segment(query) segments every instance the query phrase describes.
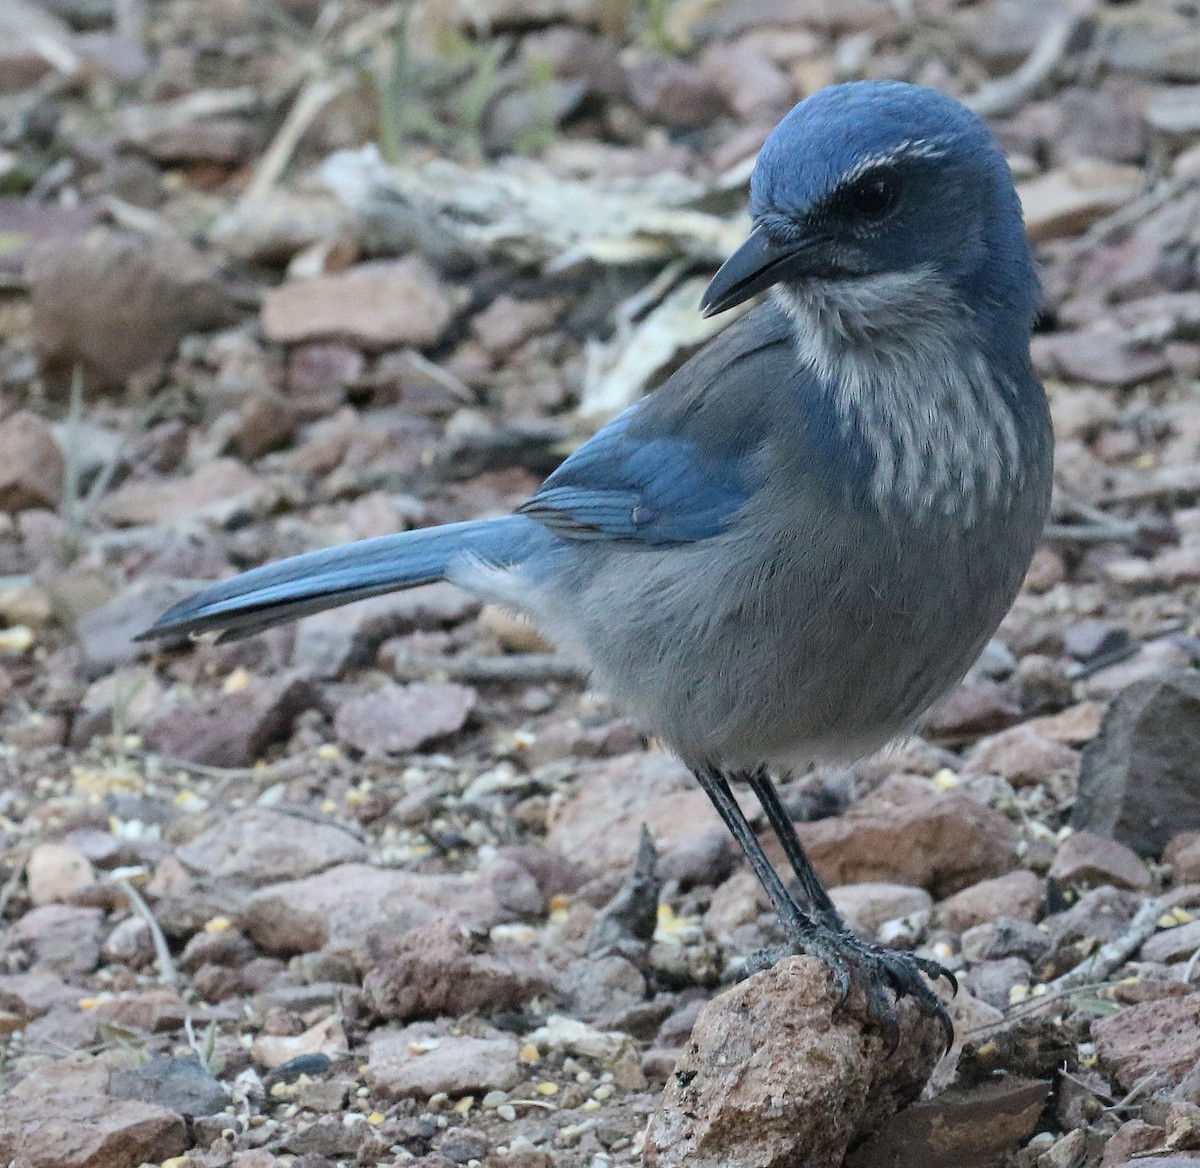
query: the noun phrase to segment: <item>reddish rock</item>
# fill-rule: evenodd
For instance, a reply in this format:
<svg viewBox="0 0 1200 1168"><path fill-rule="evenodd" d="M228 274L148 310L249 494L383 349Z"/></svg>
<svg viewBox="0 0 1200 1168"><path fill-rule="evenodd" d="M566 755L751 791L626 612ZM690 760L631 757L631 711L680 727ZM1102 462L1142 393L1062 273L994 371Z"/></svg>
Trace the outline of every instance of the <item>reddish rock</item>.
<svg viewBox="0 0 1200 1168"><path fill-rule="evenodd" d="M1137 168L1087 160L1018 184L1028 234L1035 240L1045 240L1080 234L1093 222L1123 205L1137 192L1140 176Z"/></svg>
<svg viewBox="0 0 1200 1168"><path fill-rule="evenodd" d="M631 95L636 105L650 118L677 127L695 128L708 125L730 112L724 97L713 80L701 67L679 58L655 57L637 62L628 72Z"/></svg>
<svg viewBox="0 0 1200 1168"><path fill-rule="evenodd" d="M155 989L131 993L102 1001L96 1005L92 1013L97 1021L124 1028L150 1033L172 1032L183 1025L192 1008L175 993L167 989Z"/></svg>
<svg viewBox="0 0 1200 1168"><path fill-rule="evenodd" d="M968 754L963 770L965 776L980 774L996 774L1018 787L1035 785L1057 774L1078 775L1079 753L1067 746L1044 735L1026 722L979 741Z"/></svg>
<svg viewBox="0 0 1200 1168"><path fill-rule="evenodd" d="M256 679L244 690L195 698L176 704L149 723L144 729L143 740L147 749L156 753L206 765L232 768L249 766L261 758L268 747L286 737L298 715L317 700L310 682L302 676L290 674L268 680Z"/></svg>
<svg viewBox="0 0 1200 1168"><path fill-rule="evenodd" d="M1051 1082L1010 1075L996 1081L946 1091L931 1100L919 1102L887 1120L882 1129L846 1159L845 1168L893 1168L897 1165L920 1163L921 1168L992 1168L1033 1134L1050 1092Z"/></svg>
<svg viewBox="0 0 1200 1168"><path fill-rule="evenodd" d="M519 300L502 293L485 309L473 317L471 324L471 333L475 340L497 360L508 356L527 340L551 328L562 310L564 304L559 300Z"/></svg>
<svg viewBox="0 0 1200 1168"><path fill-rule="evenodd" d="M427 1039L428 1029L412 1026L401 1033L381 1035L370 1042L367 1075L368 1083L385 1098L425 1098L438 1093L457 1096L512 1089L522 1077L518 1062L519 1043L512 1037L457 1037L447 1036Z"/></svg>
<svg viewBox="0 0 1200 1168"><path fill-rule="evenodd" d="M99 961L103 913L100 909L70 905L51 904L28 911L9 928L4 940L8 947L19 947L30 951L35 965L50 968L67 975L89 973L95 969Z"/></svg>
<svg viewBox="0 0 1200 1168"><path fill-rule="evenodd" d="M1166 1136L1166 1132L1163 1128L1146 1122L1140 1118L1124 1122L1105 1144L1101 1168L1113 1168L1118 1165L1129 1165L1131 1157L1161 1146ZM1140 1156L1134 1163L1141 1164L1154 1161Z"/></svg>
<svg viewBox="0 0 1200 1168"><path fill-rule="evenodd" d="M32 254L25 268L30 285L35 346L45 369L68 378L77 366L82 369L89 385L101 388L121 388L132 373L170 357L185 334L222 327L237 318L233 302L217 280L209 263L184 241L158 235L132 235L101 228L79 238L49 242Z"/></svg>
<svg viewBox="0 0 1200 1168"><path fill-rule="evenodd" d="M176 849L176 854L186 867L205 877L256 886L276 881L302 878L338 864L366 859L366 847L350 833L334 824L260 807L250 807L223 818L217 824Z"/></svg>
<svg viewBox="0 0 1200 1168"><path fill-rule="evenodd" d="M1163 854L1164 862L1173 866L1172 881L1176 886L1192 883L1200 883L1200 832L1181 832L1171 837Z"/></svg>
<svg viewBox="0 0 1200 1168"><path fill-rule="evenodd" d="M369 349L384 349L410 345L418 347L430 346L441 339L454 314L454 304L427 263L415 256L399 260L363 263L341 272L290 281L268 292L262 307L262 324L269 340L282 343L299 343L326 340L340 340Z"/></svg>
<svg viewBox="0 0 1200 1168"><path fill-rule="evenodd" d="M1034 873L1026 869L1017 869L1004 875L978 882L952 895L936 907L935 918L940 925L957 932L962 932L976 925L991 922L1000 916L1033 922L1039 918L1045 905L1046 894L1044 881Z"/></svg>
<svg viewBox="0 0 1200 1168"><path fill-rule="evenodd" d="M533 960L516 955L473 952L460 930L440 923L410 931L395 947L395 956L369 970L362 987L376 1013L384 1018L404 1022L441 1016L456 1017L473 1013L485 1015L504 1010L520 1010L530 997L549 988L549 977Z"/></svg>
<svg viewBox="0 0 1200 1168"><path fill-rule="evenodd" d="M918 1096L940 1054L939 1029L906 1001L901 1004L902 1037L894 1055L878 1031L863 1031L859 1003L853 999L848 1010L838 1011L837 996L827 969L816 958L786 958L770 970L753 976L708 1003L699 1014L674 1074L670 1077L647 1136L645 1161L649 1168L775 1168L802 1163L808 1168L840 1168L847 1148L875 1130L885 1118Z"/></svg>
<svg viewBox="0 0 1200 1168"><path fill-rule="evenodd" d="M501 912L487 887L471 875L429 875L374 868L363 864L345 864L304 879L267 886L252 894L243 914L243 929L254 941L269 952L287 955L324 949L345 955L363 967L379 958L365 955L372 937L397 945L409 930L438 921L485 929L501 920Z"/></svg>
<svg viewBox="0 0 1200 1168"><path fill-rule="evenodd" d="M969 741L980 736L997 732L1017 722L1021 715L1021 709L1008 688L994 681L966 681L935 705L922 719L922 731L926 737L940 742L953 743Z"/></svg>
<svg viewBox="0 0 1200 1168"><path fill-rule="evenodd" d="M118 487L103 499L98 509L104 519L118 527L193 522L204 520L221 526L238 517L258 514L270 493L269 486L239 460L223 458L206 462L189 475L164 479L136 479Z"/></svg>
<svg viewBox="0 0 1200 1168"><path fill-rule="evenodd" d="M44 971L35 973L0 975L0 1010L18 1014L26 1019L38 1018L58 1007L73 1006L80 996L78 989L72 987L53 973Z"/></svg>
<svg viewBox="0 0 1200 1168"><path fill-rule="evenodd" d="M19 1163L38 1168L134 1168L148 1162L159 1163L183 1152L188 1146L187 1130L181 1116L154 1105L128 1100L114 1100L102 1095L78 1095L56 1092L51 1099L13 1096L0 1100L0 1160L7 1164Z"/></svg>
<svg viewBox="0 0 1200 1168"><path fill-rule="evenodd" d="M1012 823L998 812L959 793L938 791L929 781L908 775L890 779L843 815L796 826L814 865L828 886L871 881L886 881L926 888L936 896L945 896L980 880L1005 873L1017 865L1019 833ZM764 842L776 862L783 859L780 847L772 839Z"/></svg>
<svg viewBox="0 0 1200 1168"><path fill-rule="evenodd" d="M933 902L929 894L924 889L901 884L878 882L863 882L830 888L830 895L838 909L851 925L856 926L872 937L885 922L930 908Z"/></svg>
<svg viewBox="0 0 1200 1168"><path fill-rule="evenodd" d="M1182 997L1169 997L1128 1007L1117 1014L1093 1022L1091 1032L1101 1062L1111 1069L1122 1087L1129 1091L1144 1075L1158 1071L1172 1084L1178 1083L1200 1058L1200 992Z"/></svg>
<svg viewBox="0 0 1200 1168"><path fill-rule="evenodd" d="M443 682L418 683L406 685L388 685L371 693L349 699L339 707L335 719L335 729L338 739L347 746L368 756L402 753L458 731L463 727L476 702L476 691L469 687Z"/></svg>
<svg viewBox="0 0 1200 1168"><path fill-rule="evenodd" d="M61 449L50 426L40 416L21 409L0 421L0 510L15 513L31 508L56 508L62 501L65 460Z"/></svg>
<svg viewBox="0 0 1200 1168"><path fill-rule="evenodd" d="M582 775L568 795L547 837L548 846L595 870L626 868L635 854L642 823L649 829L661 854L707 834L719 822L709 802L686 767L674 757L657 751L624 755L582 768Z"/></svg>
<svg viewBox="0 0 1200 1168"><path fill-rule="evenodd" d="M1066 885L1092 887L1107 885L1119 888L1148 889L1154 882L1147 868L1132 849L1119 842L1088 831L1076 831L1060 844L1049 873L1050 878Z"/></svg>

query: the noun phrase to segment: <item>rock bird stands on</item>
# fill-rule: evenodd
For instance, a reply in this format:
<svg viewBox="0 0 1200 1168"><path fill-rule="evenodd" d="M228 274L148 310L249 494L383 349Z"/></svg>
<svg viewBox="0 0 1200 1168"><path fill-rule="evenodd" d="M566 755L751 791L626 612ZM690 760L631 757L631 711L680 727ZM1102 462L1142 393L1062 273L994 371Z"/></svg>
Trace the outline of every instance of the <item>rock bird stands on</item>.
<svg viewBox="0 0 1200 1168"><path fill-rule="evenodd" d="M875 1021L896 1034L886 989L912 996L950 1030L941 1002L920 974L945 975L934 962L860 941L847 929L807 859L768 773L862 756L912 727L922 712L960 679L995 630L1019 588L1048 510L1053 442L1045 394L1032 369L1028 347L1040 291L1008 166L982 122L955 100L930 89L889 81L828 87L796 106L765 142L750 183L753 232L713 278L700 308L711 316L772 288L770 299L735 322L656 390L618 416L564 462L514 515L408 532L299 556L216 584L169 610L146 636L222 630L231 637L357 599L442 579L527 613L556 640L587 655L599 686L671 745L693 772L760 879L795 949L824 958L843 994L860 983ZM773 867L730 791L737 779L754 790L796 876L797 897Z"/></svg>

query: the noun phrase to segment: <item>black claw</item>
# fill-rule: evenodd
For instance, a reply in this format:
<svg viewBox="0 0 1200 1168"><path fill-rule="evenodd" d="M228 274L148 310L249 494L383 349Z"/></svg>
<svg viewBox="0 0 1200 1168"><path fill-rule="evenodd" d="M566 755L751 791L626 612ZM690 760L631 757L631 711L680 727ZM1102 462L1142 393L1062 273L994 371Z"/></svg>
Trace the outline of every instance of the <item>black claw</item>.
<svg viewBox="0 0 1200 1168"><path fill-rule="evenodd" d="M905 951L891 949L865 941L842 929L807 927L794 930L791 942L794 949L820 958L829 968L838 996L838 1011L844 1007L854 985L859 983L866 997L866 1012L870 1021L880 1029L887 1045L889 1057L899 1048L899 1028L896 1013L885 992L885 986L891 990L897 1001L904 996L912 997L923 1013L937 1021L942 1030L947 1050L953 1044L953 1024L941 1000L923 978L922 972L932 978L944 977L956 992L958 983L953 974L936 962Z"/></svg>

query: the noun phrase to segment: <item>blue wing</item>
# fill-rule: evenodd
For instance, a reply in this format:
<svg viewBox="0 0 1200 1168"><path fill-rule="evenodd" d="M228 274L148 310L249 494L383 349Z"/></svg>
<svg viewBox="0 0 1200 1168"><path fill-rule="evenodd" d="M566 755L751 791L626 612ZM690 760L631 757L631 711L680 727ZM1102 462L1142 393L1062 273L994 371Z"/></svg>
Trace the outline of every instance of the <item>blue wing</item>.
<svg viewBox="0 0 1200 1168"><path fill-rule="evenodd" d="M767 433L772 396L762 388L794 376L796 364L786 325L776 312L757 311L733 325L672 376L663 386L625 411L568 458L518 511L566 538L624 540L655 546L692 542L709 538L727 527L761 483L761 449Z"/></svg>

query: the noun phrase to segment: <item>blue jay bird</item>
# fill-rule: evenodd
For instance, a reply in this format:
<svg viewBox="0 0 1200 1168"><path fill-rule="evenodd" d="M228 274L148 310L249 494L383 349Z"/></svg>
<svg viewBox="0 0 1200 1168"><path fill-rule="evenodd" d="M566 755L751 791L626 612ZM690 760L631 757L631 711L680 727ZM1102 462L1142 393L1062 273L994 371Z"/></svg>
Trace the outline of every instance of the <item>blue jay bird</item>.
<svg viewBox="0 0 1200 1168"><path fill-rule="evenodd" d="M935 962L861 941L846 927L814 871L767 772L863 756L912 727L922 712L962 677L1010 607L1039 538L1051 496L1052 436L1045 394L1032 369L1028 347L1040 291L1007 163L979 118L945 94L908 83L860 82L824 88L795 107L766 140L751 181L752 233L712 279L700 308L714 315L772 288L772 297L726 329L655 391L629 408L570 456L514 515L417 530L299 556L213 585L168 611L146 637L219 629L238 637L287 619L396 589L444 579L531 615L553 638L586 654L600 686L672 747L695 774L771 899L793 948L825 959L844 999L853 984L862 987L872 1019L895 1037L895 1019L886 991L911 996L951 1034L948 1015L921 973L953 978ZM798 881L797 897L775 870L730 791L734 779L751 785Z"/></svg>

